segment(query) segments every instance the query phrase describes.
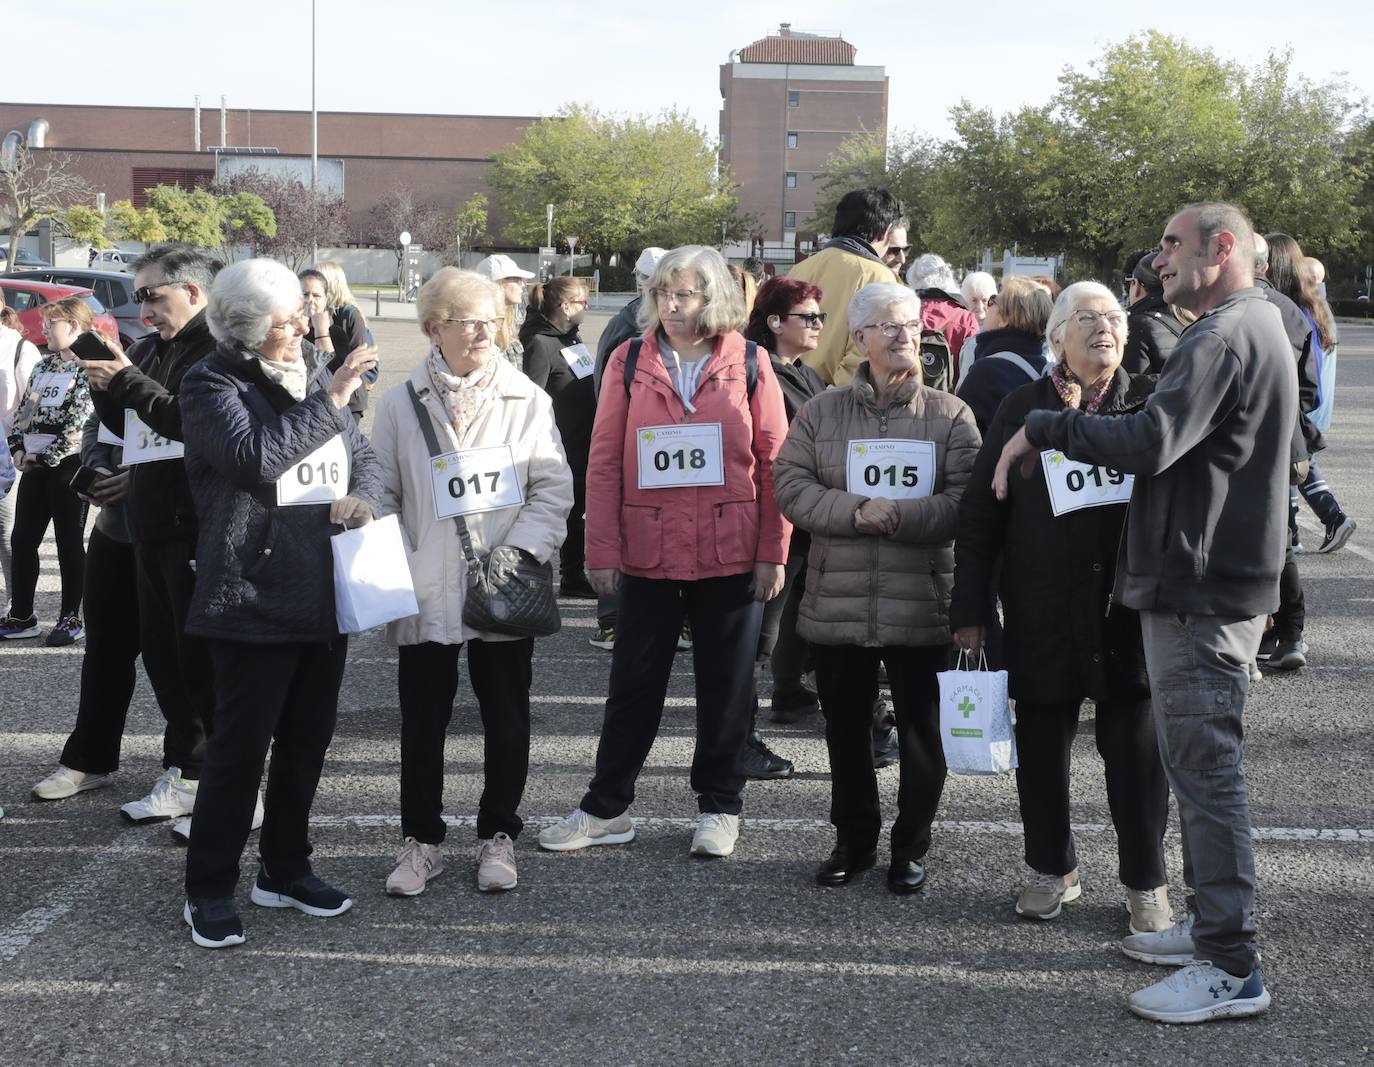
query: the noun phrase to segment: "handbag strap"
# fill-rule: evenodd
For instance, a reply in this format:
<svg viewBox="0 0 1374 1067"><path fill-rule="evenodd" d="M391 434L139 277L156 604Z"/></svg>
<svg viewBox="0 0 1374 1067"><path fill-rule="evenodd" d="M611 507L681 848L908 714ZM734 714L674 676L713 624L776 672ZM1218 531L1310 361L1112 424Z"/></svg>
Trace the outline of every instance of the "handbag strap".
<svg viewBox="0 0 1374 1067"><path fill-rule="evenodd" d="M420 399L411 381L407 381L406 387L428 449L431 458L435 458L443 454L429 413ZM474 573L481 567L473 547L471 536L464 519L460 514L453 518L459 536L463 552L470 569Z"/></svg>

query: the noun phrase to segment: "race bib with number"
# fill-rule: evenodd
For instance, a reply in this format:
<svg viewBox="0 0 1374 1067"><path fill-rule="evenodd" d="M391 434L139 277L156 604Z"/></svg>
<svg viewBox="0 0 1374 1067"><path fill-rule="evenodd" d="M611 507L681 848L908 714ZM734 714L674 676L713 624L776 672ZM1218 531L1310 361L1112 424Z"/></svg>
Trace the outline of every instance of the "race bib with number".
<svg viewBox="0 0 1374 1067"><path fill-rule="evenodd" d="M638 465L638 488L647 489L724 485L722 429L720 423L689 424L643 427L636 430Z"/></svg>
<svg viewBox="0 0 1374 1067"><path fill-rule="evenodd" d="M40 409L56 409L61 407L70 393L75 381L75 371L49 371L35 376L33 387L37 392Z"/></svg>
<svg viewBox="0 0 1374 1067"><path fill-rule="evenodd" d="M936 448L934 442L904 439L872 439L850 440L848 448L847 487L849 492L868 497L898 500L920 499L932 495L936 474Z"/></svg>
<svg viewBox="0 0 1374 1067"><path fill-rule="evenodd" d="M103 421L100 421L98 427L97 442L104 444L118 446L123 445L123 439L108 428Z"/></svg>
<svg viewBox="0 0 1374 1067"><path fill-rule="evenodd" d="M580 342L574 345L560 349L562 354L577 379L581 380L591 375L594 370L594 360L586 345Z"/></svg>
<svg viewBox="0 0 1374 1067"><path fill-rule="evenodd" d="M300 460L276 480L276 502L278 506L293 506L326 503L341 499L347 494L350 473L348 450L340 433Z"/></svg>
<svg viewBox="0 0 1374 1067"><path fill-rule="evenodd" d="M31 455L36 455L45 451L56 441L56 434L45 434L23 433L23 447L26 454Z"/></svg>
<svg viewBox="0 0 1374 1067"><path fill-rule="evenodd" d="M184 443L163 437L151 428L131 409L125 409L124 447L122 465L126 467L149 462L179 459L184 456Z"/></svg>
<svg viewBox="0 0 1374 1067"><path fill-rule="evenodd" d="M512 449L508 444L488 447L466 449L431 458L430 462L436 518L442 519L524 505L523 486L518 477Z"/></svg>
<svg viewBox="0 0 1374 1067"><path fill-rule="evenodd" d="M1105 466L1072 461L1057 450L1046 450L1041 453L1042 463L1050 496L1052 513L1056 517L1085 508L1124 504L1129 501L1135 476Z"/></svg>

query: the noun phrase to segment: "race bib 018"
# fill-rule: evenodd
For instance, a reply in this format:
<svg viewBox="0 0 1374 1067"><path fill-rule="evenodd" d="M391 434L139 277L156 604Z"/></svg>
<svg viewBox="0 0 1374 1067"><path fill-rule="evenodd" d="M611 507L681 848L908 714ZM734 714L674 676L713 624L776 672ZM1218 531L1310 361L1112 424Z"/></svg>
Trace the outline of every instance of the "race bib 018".
<svg viewBox="0 0 1374 1067"><path fill-rule="evenodd" d="M1105 466L1072 461L1055 449L1041 452L1042 464L1050 497L1052 512L1055 517L1086 508L1124 504L1129 502L1135 476Z"/></svg>
<svg viewBox="0 0 1374 1067"><path fill-rule="evenodd" d="M724 485L722 428L720 423L687 424L641 427L635 431L638 465L638 488L643 489L712 486Z"/></svg>
<svg viewBox="0 0 1374 1067"><path fill-rule="evenodd" d="M933 441L881 438L851 440L848 447L847 488L849 492L868 497L898 500L918 499L932 495L936 476L936 448Z"/></svg>
<svg viewBox="0 0 1374 1067"><path fill-rule="evenodd" d="M435 457L430 460L436 519L441 519L523 505L525 501L511 447L506 445L466 449Z"/></svg>

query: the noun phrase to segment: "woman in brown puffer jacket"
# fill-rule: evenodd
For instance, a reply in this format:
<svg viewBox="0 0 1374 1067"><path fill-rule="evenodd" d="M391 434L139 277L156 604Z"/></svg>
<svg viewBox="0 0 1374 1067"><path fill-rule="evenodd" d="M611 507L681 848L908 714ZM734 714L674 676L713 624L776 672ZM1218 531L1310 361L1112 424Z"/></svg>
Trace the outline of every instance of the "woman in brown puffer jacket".
<svg viewBox="0 0 1374 1067"><path fill-rule="evenodd" d="M838 887L875 863L881 816L870 745L871 706L877 694L877 665L885 665L892 690L900 744L898 816L893 828L888 884L895 893L911 893L923 887L932 824L946 774L938 727L938 671L946 669L950 642L948 612L958 505L981 442L971 411L953 395L924 388L920 367L920 299L905 287L877 282L857 291L847 311L855 342L866 356L849 387L830 391L808 402L798 415L774 465L777 500L786 518L811 534L808 586L800 607L798 632L812 644L832 772L832 820L837 830L837 846L816 874L819 884Z"/></svg>

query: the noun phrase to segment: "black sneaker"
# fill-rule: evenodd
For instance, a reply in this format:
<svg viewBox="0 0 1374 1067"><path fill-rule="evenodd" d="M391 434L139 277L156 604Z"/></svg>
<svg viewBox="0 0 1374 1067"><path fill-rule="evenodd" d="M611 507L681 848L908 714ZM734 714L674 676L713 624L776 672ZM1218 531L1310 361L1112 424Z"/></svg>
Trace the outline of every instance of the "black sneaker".
<svg viewBox="0 0 1374 1067"><path fill-rule="evenodd" d="M1298 639L1292 640L1281 640L1277 642L1267 663L1270 668L1287 671L1297 670L1306 666L1306 654L1308 647L1305 641Z"/></svg>
<svg viewBox="0 0 1374 1067"><path fill-rule="evenodd" d="M748 778L758 780L773 780L790 778L794 770L794 763L775 754L757 733L749 737L741 754L740 766Z"/></svg>
<svg viewBox="0 0 1374 1067"><path fill-rule="evenodd" d="M330 917L339 915L351 908L352 900L344 893L328 885L312 873L290 880L280 880L268 877L264 869L260 868L251 895L252 902L260 906L274 908L295 908L306 914L318 917Z"/></svg>
<svg viewBox="0 0 1374 1067"><path fill-rule="evenodd" d="M1315 551L1319 554L1329 554L1340 550L1345 545L1357 528L1356 522L1348 517L1342 516L1340 520L1325 528L1324 538L1321 544Z"/></svg>
<svg viewBox="0 0 1374 1067"><path fill-rule="evenodd" d="M774 690L771 702L771 721L781 723L794 723L820 711L817 693L808 687L803 685L795 690Z"/></svg>
<svg viewBox="0 0 1374 1067"><path fill-rule="evenodd" d="M873 762L876 770L897 764L900 759L900 750L897 730L894 725L883 730L879 729L874 731L872 739Z"/></svg>
<svg viewBox="0 0 1374 1067"><path fill-rule="evenodd" d="M183 914L184 921L190 926L193 942L202 948L215 949L241 944L245 941L242 924L235 910L232 897L218 898L188 898L185 903Z"/></svg>

